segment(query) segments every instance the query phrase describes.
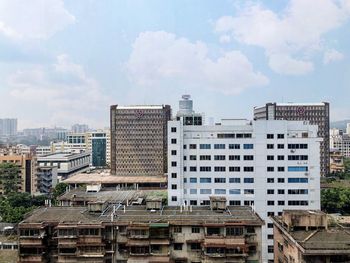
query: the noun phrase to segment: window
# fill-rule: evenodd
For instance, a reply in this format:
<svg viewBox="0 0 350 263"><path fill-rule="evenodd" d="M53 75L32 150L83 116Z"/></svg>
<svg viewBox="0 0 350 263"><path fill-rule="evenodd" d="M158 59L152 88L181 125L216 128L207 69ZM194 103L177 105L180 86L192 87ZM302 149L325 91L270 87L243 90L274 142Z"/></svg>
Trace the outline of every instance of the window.
<svg viewBox="0 0 350 263"><path fill-rule="evenodd" d="M288 149L308 149L308 145L306 144L288 144Z"/></svg>
<svg viewBox="0 0 350 263"><path fill-rule="evenodd" d="M240 160L240 156L238 155L229 155L229 160L234 160L239 161Z"/></svg>
<svg viewBox="0 0 350 263"><path fill-rule="evenodd" d="M284 160L284 155L278 155L278 160L281 160L279 161Z"/></svg>
<svg viewBox="0 0 350 263"><path fill-rule="evenodd" d="M229 203L230 206L240 206L241 205L241 201L237 200L230 200Z"/></svg>
<svg viewBox="0 0 350 263"><path fill-rule="evenodd" d="M274 139L274 134L267 134L266 138L269 139Z"/></svg>
<svg viewBox="0 0 350 263"><path fill-rule="evenodd" d="M183 168L184 173L185 172L187 171L187 167L185 165Z"/></svg>
<svg viewBox="0 0 350 263"><path fill-rule="evenodd" d="M200 160L211 160L211 156L209 155L200 155Z"/></svg>
<svg viewBox="0 0 350 263"><path fill-rule="evenodd" d="M272 240L273 239L273 235L272 234L268 234L267 237L268 239Z"/></svg>
<svg viewBox="0 0 350 263"><path fill-rule="evenodd" d="M268 223L267 226L269 228L273 228L273 223Z"/></svg>
<svg viewBox="0 0 350 263"><path fill-rule="evenodd" d="M205 206L209 206L210 204L210 200L203 200L201 203L201 205Z"/></svg>
<svg viewBox="0 0 350 263"><path fill-rule="evenodd" d="M244 194L251 195L255 194L254 193L254 189L244 189Z"/></svg>
<svg viewBox="0 0 350 263"><path fill-rule="evenodd" d="M274 167L267 167L267 172L274 172Z"/></svg>
<svg viewBox="0 0 350 263"><path fill-rule="evenodd" d="M274 149L274 144L267 144L267 149Z"/></svg>
<svg viewBox="0 0 350 263"><path fill-rule="evenodd" d="M189 147L189 149L196 149L196 144L190 144Z"/></svg>
<svg viewBox="0 0 350 263"><path fill-rule="evenodd" d="M197 200L190 200L190 205L197 206Z"/></svg>
<svg viewBox="0 0 350 263"><path fill-rule="evenodd" d="M225 155L214 155L214 160L225 160Z"/></svg>
<svg viewBox="0 0 350 263"><path fill-rule="evenodd" d="M200 194L211 194L211 189L200 189Z"/></svg>
<svg viewBox="0 0 350 263"><path fill-rule="evenodd" d="M267 205L270 206L274 206L274 201L270 200L268 202L267 200Z"/></svg>
<svg viewBox="0 0 350 263"><path fill-rule="evenodd" d="M196 172L197 171L197 167L195 166L190 166L190 170L188 171L192 172Z"/></svg>
<svg viewBox="0 0 350 263"><path fill-rule="evenodd" d="M283 189L278 189L278 194L285 194L285 190Z"/></svg>
<svg viewBox="0 0 350 263"><path fill-rule="evenodd" d="M172 150L171 153L171 155L177 155L177 151L176 150Z"/></svg>
<svg viewBox="0 0 350 263"><path fill-rule="evenodd" d="M229 149L240 149L240 144L229 144Z"/></svg>
<svg viewBox="0 0 350 263"><path fill-rule="evenodd" d="M171 166L174 167L178 166L177 165L177 163L178 162L175 161L171 162Z"/></svg>
<svg viewBox="0 0 350 263"><path fill-rule="evenodd" d="M304 161L308 160L308 155L288 155L288 160L295 160L299 161L300 160L304 160Z"/></svg>
<svg viewBox="0 0 350 263"><path fill-rule="evenodd" d="M274 212L267 212L267 216L270 217L270 216L274 216Z"/></svg>
<svg viewBox="0 0 350 263"><path fill-rule="evenodd" d="M177 178L177 173L171 173L171 177L173 178Z"/></svg>
<svg viewBox="0 0 350 263"><path fill-rule="evenodd" d="M288 201L288 205L291 206L306 206L308 205L308 201L304 200L290 200L292 201Z"/></svg>
<svg viewBox="0 0 350 263"><path fill-rule="evenodd" d="M231 167L230 165L229 170L231 172L240 172L240 167Z"/></svg>
<svg viewBox="0 0 350 263"><path fill-rule="evenodd" d="M278 134L277 137L277 139L284 139L284 134Z"/></svg>
<svg viewBox="0 0 350 263"><path fill-rule="evenodd" d="M244 178L244 183L254 183L254 178Z"/></svg>
<svg viewBox="0 0 350 263"><path fill-rule="evenodd" d="M288 166L288 172L306 172L308 171L308 167L306 166Z"/></svg>
<svg viewBox="0 0 350 263"><path fill-rule="evenodd" d="M280 206L284 206L285 205L285 201L281 200L279 201L278 202L279 207Z"/></svg>
<svg viewBox="0 0 350 263"><path fill-rule="evenodd" d="M174 191L175 190L177 189L177 185L176 184L172 184L171 187Z"/></svg>
<svg viewBox="0 0 350 263"><path fill-rule="evenodd" d="M274 178L267 178L267 183L274 183Z"/></svg>
<svg viewBox="0 0 350 263"><path fill-rule="evenodd" d="M285 171L285 167L278 167L278 172L284 172Z"/></svg>
<svg viewBox="0 0 350 263"><path fill-rule="evenodd" d="M211 145L209 144L200 144L200 149L211 149Z"/></svg>
<svg viewBox="0 0 350 263"><path fill-rule="evenodd" d="M240 183L240 178L229 178L229 183Z"/></svg>
<svg viewBox="0 0 350 263"><path fill-rule="evenodd" d="M235 134L233 133L229 133L231 134L217 134L217 138L235 138Z"/></svg>
<svg viewBox="0 0 350 263"><path fill-rule="evenodd" d="M226 171L226 167L224 166L216 166L215 168L214 166L214 171L217 172L225 172Z"/></svg>
<svg viewBox="0 0 350 263"><path fill-rule="evenodd" d="M192 227L192 233L200 233L200 228L198 227Z"/></svg>
<svg viewBox="0 0 350 263"><path fill-rule="evenodd" d="M214 181L216 183L226 183L226 178L215 178Z"/></svg>
<svg viewBox="0 0 350 263"><path fill-rule="evenodd" d="M175 226L174 229L174 233L182 233L182 227L180 226Z"/></svg>
<svg viewBox="0 0 350 263"><path fill-rule="evenodd" d="M254 156L252 155L244 155L244 160L249 161L254 160Z"/></svg>
<svg viewBox="0 0 350 263"><path fill-rule="evenodd" d="M185 145L183 145L183 149L187 149L187 146Z"/></svg>
<svg viewBox="0 0 350 263"><path fill-rule="evenodd" d="M244 200L244 205L247 206L249 206L254 205L254 201L250 201L246 200L245 202Z"/></svg>
<svg viewBox="0 0 350 263"><path fill-rule="evenodd" d="M211 183L211 178L200 178L200 183Z"/></svg>
<svg viewBox="0 0 350 263"><path fill-rule="evenodd" d="M244 144L243 147L243 149L253 149L254 147L254 145L252 144Z"/></svg>
<svg viewBox="0 0 350 263"><path fill-rule="evenodd" d="M244 172L253 172L254 171L254 167L244 167Z"/></svg>
<svg viewBox="0 0 350 263"><path fill-rule="evenodd" d="M190 194L197 194L197 189L190 189Z"/></svg>
<svg viewBox="0 0 350 263"><path fill-rule="evenodd" d="M274 194L274 189L268 189L267 192L268 195L273 194Z"/></svg>
<svg viewBox="0 0 350 263"><path fill-rule="evenodd" d="M242 236L243 234L243 228L241 227L227 227L226 230L226 236Z"/></svg>
<svg viewBox="0 0 350 263"><path fill-rule="evenodd" d="M200 169L201 172L210 172L211 171L211 167L209 166L201 166Z"/></svg>
<svg viewBox="0 0 350 263"><path fill-rule="evenodd" d="M267 160L274 160L274 156L272 155L267 155Z"/></svg>
<svg viewBox="0 0 350 263"><path fill-rule="evenodd" d="M295 195L303 195L308 194L308 189L289 189L288 192L288 194Z"/></svg>
<svg viewBox="0 0 350 263"><path fill-rule="evenodd" d="M230 189L229 192L229 194L234 195L240 195L241 194L241 190L239 189Z"/></svg>
<svg viewBox="0 0 350 263"><path fill-rule="evenodd" d="M176 127L171 127L171 132L176 132Z"/></svg>
<svg viewBox="0 0 350 263"><path fill-rule="evenodd" d="M284 149L284 144L278 144L277 147L279 149Z"/></svg>
<svg viewBox="0 0 350 263"><path fill-rule="evenodd" d="M187 160L187 156L183 156L183 160Z"/></svg>
<svg viewBox="0 0 350 263"><path fill-rule="evenodd" d="M308 183L308 178L288 178L288 183Z"/></svg>
<svg viewBox="0 0 350 263"><path fill-rule="evenodd" d="M182 250L182 248L183 244L181 243L174 243L174 250Z"/></svg>
<svg viewBox="0 0 350 263"><path fill-rule="evenodd" d="M191 177L190 179L190 183L197 183L197 178Z"/></svg>
<svg viewBox="0 0 350 263"><path fill-rule="evenodd" d="M173 138L172 140L171 138L171 144L176 144L177 142L177 140Z"/></svg>
<svg viewBox="0 0 350 263"><path fill-rule="evenodd" d="M172 201L175 202L177 201L177 196L172 196Z"/></svg>
<svg viewBox="0 0 350 263"><path fill-rule="evenodd" d="M283 178L278 178L278 183L284 183L285 181L285 179Z"/></svg>
<svg viewBox="0 0 350 263"><path fill-rule="evenodd" d="M199 243L191 243L191 250L201 250L201 244Z"/></svg>
<svg viewBox="0 0 350 263"><path fill-rule="evenodd" d="M216 194L226 194L226 190L224 189L215 189L214 192Z"/></svg>
<svg viewBox="0 0 350 263"><path fill-rule="evenodd" d="M196 155L190 155L189 158L190 156L190 160L196 160L196 158L197 160Z"/></svg>
<svg viewBox="0 0 350 263"><path fill-rule="evenodd" d="M225 144L214 144L214 149L225 149Z"/></svg>

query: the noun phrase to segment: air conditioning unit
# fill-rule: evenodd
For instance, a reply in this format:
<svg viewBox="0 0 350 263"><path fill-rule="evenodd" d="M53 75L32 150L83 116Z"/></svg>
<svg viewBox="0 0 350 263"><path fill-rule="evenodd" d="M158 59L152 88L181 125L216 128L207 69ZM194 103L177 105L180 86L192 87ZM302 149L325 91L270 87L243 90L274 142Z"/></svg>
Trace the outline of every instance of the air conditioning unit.
<svg viewBox="0 0 350 263"><path fill-rule="evenodd" d="M295 153L296 150L295 149L291 149L290 151L291 153Z"/></svg>
<svg viewBox="0 0 350 263"><path fill-rule="evenodd" d="M307 172L305 172L305 176L308 176L310 174Z"/></svg>

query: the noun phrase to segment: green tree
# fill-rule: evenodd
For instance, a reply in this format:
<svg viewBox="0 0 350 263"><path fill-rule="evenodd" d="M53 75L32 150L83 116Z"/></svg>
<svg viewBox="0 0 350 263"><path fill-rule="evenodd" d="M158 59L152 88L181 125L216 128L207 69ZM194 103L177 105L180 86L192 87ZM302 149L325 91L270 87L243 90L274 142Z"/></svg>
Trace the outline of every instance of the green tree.
<svg viewBox="0 0 350 263"><path fill-rule="evenodd" d="M5 195L6 195L12 192L17 192L18 190L18 184L21 183L20 173L20 169L16 164L12 163L1 163L0 166L0 183L2 186Z"/></svg>
<svg viewBox="0 0 350 263"><path fill-rule="evenodd" d="M322 210L328 213L334 213L349 214L350 212L350 188L339 187L337 188L325 189L321 191L321 204Z"/></svg>
<svg viewBox="0 0 350 263"><path fill-rule="evenodd" d="M65 183L61 182L62 183L58 183L53 190L52 195L52 199L55 204L57 202L57 198L64 193L65 193L66 189L69 186Z"/></svg>

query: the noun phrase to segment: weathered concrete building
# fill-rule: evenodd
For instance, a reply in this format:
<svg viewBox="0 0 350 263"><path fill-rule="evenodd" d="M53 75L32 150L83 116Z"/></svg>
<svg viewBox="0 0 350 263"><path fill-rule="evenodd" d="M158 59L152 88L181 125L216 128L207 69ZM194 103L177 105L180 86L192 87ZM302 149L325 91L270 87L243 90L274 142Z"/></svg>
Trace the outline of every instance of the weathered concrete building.
<svg viewBox="0 0 350 263"><path fill-rule="evenodd" d="M153 198L147 206L128 206L114 205L104 208L95 206L91 207L49 207L36 210L26 219L19 224L19 262L83 262L106 263L159 262L189 263L198 262L245 262L256 263L261 262L261 227L264 222L250 207L227 207L223 210L214 210L214 206L220 208L220 204L209 206L194 207L190 206L182 207L167 207Z"/></svg>
<svg viewBox="0 0 350 263"><path fill-rule="evenodd" d="M316 210L285 210L281 217L273 217L274 227L274 263L281 263L287 262L298 263L320 263L343 262L350 262L350 240L349 225L339 224L335 222L329 224L326 213Z"/></svg>

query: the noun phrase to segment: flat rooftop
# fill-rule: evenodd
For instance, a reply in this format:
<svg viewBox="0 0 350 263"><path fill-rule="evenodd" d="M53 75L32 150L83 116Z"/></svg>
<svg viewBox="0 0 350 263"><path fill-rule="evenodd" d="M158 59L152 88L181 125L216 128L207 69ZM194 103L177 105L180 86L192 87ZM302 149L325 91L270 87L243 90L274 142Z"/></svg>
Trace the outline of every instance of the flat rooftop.
<svg viewBox="0 0 350 263"><path fill-rule="evenodd" d="M52 153L39 156L38 158L39 162L41 160L50 160L65 159L69 159L77 157L86 155L90 155L90 152L74 153L69 153L59 152L57 153Z"/></svg>
<svg viewBox="0 0 350 263"><path fill-rule="evenodd" d="M125 214L123 206L119 206L112 222L124 224L132 222L139 223L149 223L153 222L160 223L167 223L183 225L202 224L217 224L230 223L256 225L263 225L263 220L249 207L240 206L228 207L226 211L221 213L211 210L209 206L199 206L193 207L191 213L189 206L187 211L182 210L177 206L166 206L161 210L156 211L148 210L143 206L129 206L125 207ZM89 224L111 222L111 214L114 209L108 209L104 214L98 213L94 214L89 212L86 207L47 207L34 210L29 216L20 223L19 228L22 224L45 223L56 223Z"/></svg>
<svg viewBox="0 0 350 263"><path fill-rule="evenodd" d="M166 183L167 181L167 177L145 176L117 176L108 174L92 173L82 173L71 176L67 179L62 182L64 182L68 184L109 184L130 183Z"/></svg>

